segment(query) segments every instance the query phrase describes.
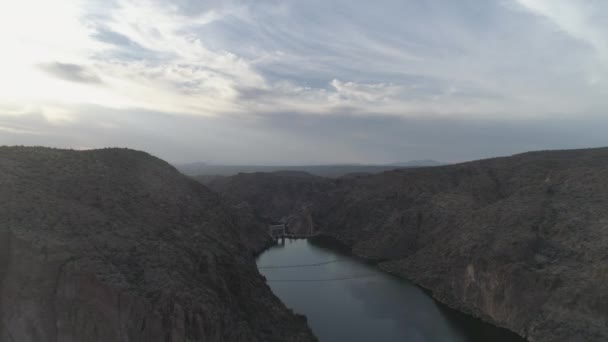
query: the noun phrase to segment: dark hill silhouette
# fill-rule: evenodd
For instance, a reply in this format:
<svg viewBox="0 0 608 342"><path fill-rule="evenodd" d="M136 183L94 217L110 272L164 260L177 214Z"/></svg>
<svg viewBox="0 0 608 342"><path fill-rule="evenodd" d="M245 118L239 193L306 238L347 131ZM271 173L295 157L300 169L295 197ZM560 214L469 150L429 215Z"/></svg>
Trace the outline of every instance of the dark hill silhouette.
<svg viewBox="0 0 608 342"><path fill-rule="evenodd" d="M109 149L79 152L44 148L0 147L0 332L0 341L296 341L310 341L314 339L304 320L288 311L271 292L256 269L252 254L264 247L265 227L241 225L242 220L211 191L181 174L167 163L142 152L122 149Z"/></svg>
<svg viewBox="0 0 608 342"><path fill-rule="evenodd" d="M352 173L363 173L372 174L400 168L438 166L443 164L432 160L420 160L407 162L382 165L350 164L320 165L284 166L236 165L218 165L203 163L176 164L176 167L185 174L191 176L200 176L201 181L210 176L233 176L239 173L271 172L284 171L303 172L318 176L334 178L346 175Z"/></svg>

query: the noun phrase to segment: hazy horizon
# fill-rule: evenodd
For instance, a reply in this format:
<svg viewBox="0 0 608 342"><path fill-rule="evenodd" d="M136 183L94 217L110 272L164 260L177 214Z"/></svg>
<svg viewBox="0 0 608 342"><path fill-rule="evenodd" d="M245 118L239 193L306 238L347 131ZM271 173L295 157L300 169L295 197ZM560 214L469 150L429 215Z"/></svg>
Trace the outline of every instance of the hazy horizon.
<svg viewBox="0 0 608 342"><path fill-rule="evenodd" d="M111 1L64 0L60 2L34 0L6 1L0 4L0 72L0 145L37 145L81 149L117 146L144 150L173 163L204 162L229 165L283 165L384 164L424 159L451 163L537 150L608 146L607 84L608 62L608 24L601 15L608 12L608 3L560 0L379 1L375 2L246 0L210 1L115 0Z"/></svg>
<svg viewBox="0 0 608 342"><path fill-rule="evenodd" d="M254 166L273 167L290 166L294 167L299 166L311 166L315 167L332 166L359 166L357 165L366 166L380 166L395 165L403 163L414 162L421 162L425 161L436 162L443 164L443 162L430 159L423 160L412 160L398 161L386 163L376 164L349 163L333 163L313 164L309 163L301 164L266 164L262 165L258 164L254 164L224 163L220 164L209 162L202 161L184 162L174 162L167 160L169 162L173 164L185 165L196 164L200 164L216 166Z"/></svg>

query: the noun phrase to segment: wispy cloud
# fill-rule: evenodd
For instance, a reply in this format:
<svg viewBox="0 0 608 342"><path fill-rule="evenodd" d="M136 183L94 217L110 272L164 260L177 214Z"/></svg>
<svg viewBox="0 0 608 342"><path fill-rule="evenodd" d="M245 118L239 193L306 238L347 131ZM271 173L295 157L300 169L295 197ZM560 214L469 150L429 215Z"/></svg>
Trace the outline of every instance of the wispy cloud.
<svg viewBox="0 0 608 342"><path fill-rule="evenodd" d="M173 3L137 0L117 0L102 6L71 0L69 24L53 34L55 57L65 50L71 52L56 60L37 61L44 71L57 78L84 83L98 83L102 77L107 87L102 90L89 90L88 102L101 105L111 97L115 106L204 115L245 112L270 113L288 111L331 113L348 108L354 113L380 112L401 116L450 115L472 117L492 115L537 116L539 106L547 113L575 110L594 96L587 91L576 104L562 100L584 79L575 72L591 63L582 53L546 63L545 59L556 59L553 51L567 47L570 43L557 37L533 17L500 2L487 3L468 1L458 6L444 4L388 1L382 6L367 4L312 2L247 2L243 1L211 2L180 1ZM552 20L569 35L587 42L603 55L606 48L601 33L589 24L590 6L581 6L573 2L551 2L539 0L520 0L525 7ZM47 35L41 30L37 30L19 42L38 47ZM69 42L56 39L64 34L79 42L79 50L67 47ZM33 33L38 37L35 45L27 43ZM68 31L86 32L86 36L73 34ZM40 26L30 22L20 26ZM50 17L60 12L51 10Z"/></svg>
<svg viewBox="0 0 608 342"><path fill-rule="evenodd" d="M65 63L54 62L50 63L44 64L39 65L40 69L59 79L65 80L73 82L98 84L102 83L101 79L92 71L85 67L80 65Z"/></svg>
<svg viewBox="0 0 608 342"><path fill-rule="evenodd" d="M600 92L600 98L606 95L608 88L606 80L608 76L608 43L605 38L608 34L608 25L606 21L606 13L608 13L608 3L595 1L571 1L557 0L553 1L539 0L518 0L523 6L532 12L550 21L552 25L565 34L577 40L587 47L571 46L570 49L580 49L589 51L585 59L578 62L585 68L580 76L584 79L587 85L593 87L595 92ZM588 101L589 97L584 97L584 101Z"/></svg>
<svg viewBox="0 0 608 342"><path fill-rule="evenodd" d="M81 111L88 107L141 119L148 113L161 113L178 121L189 116L248 122L310 116L312 121L339 116L358 120L390 117L400 120L454 120L463 122L557 120L592 118L606 110L608 52L606 16L608 6L596 1L556 0L462 0L354 2L345 0L277 1L114 0L106 2L71 0L50 3L39 0L14 0L0 3L0 42L3 52L0 61L0 105L10 105L12 113L36 108L45 124L66 127L88 122L99 129L117 129L115 120L99 126ZM226 147L234 143L222 139L217 142ZM5 111L0 116L20 117ZM79 146L96 145L79 140ZM275 130L264 133L279 136ZM197 141L192 135L183 139ZM211 121L199 121L211 127Z"/></svg>
<svg viewBox="0 0 608 342"><path fill-rule="evenodd" d="M517 0L525 7L534 12L551 20L557 27L573 37L589 44L606 59L608 56L608 43L605 38L608 28L605 22L605 14L608 9L608 5L602 2L594 1L540 0Z"/></svg>

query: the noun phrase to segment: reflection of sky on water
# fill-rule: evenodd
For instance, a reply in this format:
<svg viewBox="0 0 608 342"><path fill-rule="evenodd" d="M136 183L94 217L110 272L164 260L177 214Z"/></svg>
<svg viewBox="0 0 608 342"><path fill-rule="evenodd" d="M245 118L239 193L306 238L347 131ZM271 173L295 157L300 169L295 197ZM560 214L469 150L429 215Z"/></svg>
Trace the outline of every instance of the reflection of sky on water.
<svg viewBox="0 0 608 342"><path fill-rule="evenodd" d="M266 276L273 291L291 308L298 312L306 315L313 330L321 341L368 341L457 342L465 340L450 324L438 308L436 303L418 288L377 270L373 267L355 260L328 250L312 246L304 240L285 241L285 246L271 249L259 257L258 265L265 266L310 264L340 259L344 261L313 267L302 267L259 270ZM311 282L274 282L271 280L318 279L329 279L359 275L370 275L374 277L339 281Z"/></svg>

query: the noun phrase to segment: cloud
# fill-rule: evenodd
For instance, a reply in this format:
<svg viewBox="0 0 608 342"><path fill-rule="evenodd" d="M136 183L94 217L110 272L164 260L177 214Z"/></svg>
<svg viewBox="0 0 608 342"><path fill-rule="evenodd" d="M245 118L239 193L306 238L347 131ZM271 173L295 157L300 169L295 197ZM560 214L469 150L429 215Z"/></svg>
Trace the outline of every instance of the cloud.
<svg viewBox="0 0 608 342"><path fill-rule="evenodd" d="M343 82L335 78L331 83L332 87L334 87L337 93L341 99L371 102L386 101L391 97L399 93L401 91L397 87L383 83L371 84L363 84L352 82Z"/></svg>
<svg viewBox="0 0 608 342"><path fill-rule="evenodd" d="M83 66L75 64L64 63L56 62L51 63L38 65L41 69L51 75L60 79L73 82L97 84L101 84L102 82L100 78L91 70Z"/></svg>
<svg viewBox="0 0 608 342"><path fill-rule="evenodd" d="M262 161L285 160L299 156L314 162L315 150L321 150L316 160L329 161L332 156L342 161L403 160L400 153L411 153L411 158L443 158L446 145L458 159L539 147L597 144L603 139L579 139L572 133L575 127L583 137L589 126L561 127L575 120L603 123L599 113L606 113L608 51L607 28L601 17L608 7L600 2L544 0L447 1L384 0L380 2L243 0L211 1L116 0L105 2L67 0L54 4L33 0L0 2L0 44L3 52L0 70L0 117L4 135L22 142L32 138L16 139L20 132L43 132L48 139L64 146L101 146L112 142L109 131L121 137L118 142L170 156L176 151L187 151L190 157L207 155L216 160L231 161L249 158ZM565 142L535 136L553 132ZM505 147L490 142L494 133ZM520 140L518 130L529 132ZM429 137L439 134L435 144ZM504 130L493 126L498 121ZM526 131L527 123L535 129Z"/></svg>
<svg viewBox="0 0 608 342"><path fill-rule="evenodd" d="M38 134L37 132L27 129L20 128L16 127L6 126L0 125L0 132L9 133L19 135L25 135Z"/></svg>
<svg viewBox="0 0 608 342"><path fill-rule="evenodd" d="M106 105L102 100L121 108L134 108L192 115L231 115L235 113L275 113L290 111L328 114L348 111L356 115L374 112L398 116L438 116L471 117L504 116L525 117L585 110L599 105L605 88L583 89L594 84L599 75L584 51L576 51L557 60L551 51L568 48L571 42L557 37L534 17L497 2L465 1L463 5L388 1L383 5L312 2L288 2L260 1L199 2L186 0L170 3L153 0L117 0L108 4L95 6L85 1L76 6L80 21L70 21L88 33L86 41L78 37L85 50L61 62L45 61L42 69L57 78L85 84L99 83L101 74L106 88L82 97L91 104ZM522 0L537 11L552 13L541 1ZM561 19L564 27L582 27L581 21ZM73 102L70 94L53 98ZM397 13L409 13L405 24Z"/></svg>
<svg viewBox="0 0 608 342"><path fill-rule="evenodd" d="M606 33L608 33L608 27L605 26L605 22L600 21L605 19L601 13L605 13L608 9L608 5L601 2L553 0L517 0L524 6L533 12L545 17L552 21L555 25L568 34L589 44L605 57L608 57L608 44L604 38Z"/></svg>
<svg viewBox="0 0 608 342"><path fill-rule="evenodd" d="M323 163L384 163L429 158L450 162L500 155L506 155L529 150L599 146L606 143L604 126L608 125L608 118L598 114L585 121L560 117L549 122L541 119L528 120L492 119L463 120L452 118L402 118L377 114L366 116L353 116L349 114L310 115L306 113L285 112L281 114L240 117L175 116L166 113L141 110L121 110L92 106L64 108L74 114L75 120L57 122L52 118L53 108L30 108L10 116L0 115L0 127L9 128L0 132L0 145L8 144L49 145L58 147L77 148L84 146L95 149L107 146L129 147L148 151L164 159L176 162L184 162L196 160L217 163L282 164Z"/></svg>
<svg viewBox="0 0 608 342"><path fill-rule="evenodd" d="M585 72L585 77L588 84L593 86L602 83L605 88L606 84L603 80L608 76L608 43L605 38L608 33L608 24L606 26L605 15L608 11L608 6L605 2L591 1L571 1L557 0L553 1L541 0L517 0L523 7L541 17L545 18L558 29L569 36L590 47L593 52L588 55L588 61L583 61L586 67Z"/></svg>

